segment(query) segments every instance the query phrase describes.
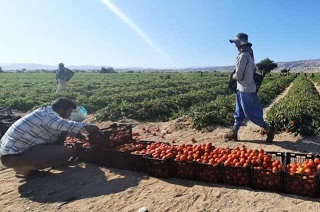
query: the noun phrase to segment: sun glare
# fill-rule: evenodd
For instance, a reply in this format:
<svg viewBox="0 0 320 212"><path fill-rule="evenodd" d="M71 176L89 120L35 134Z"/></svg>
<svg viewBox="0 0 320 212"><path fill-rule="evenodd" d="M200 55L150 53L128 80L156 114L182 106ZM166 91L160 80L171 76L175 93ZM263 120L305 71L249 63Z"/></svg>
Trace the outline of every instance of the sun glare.
<svg viewBox="0 0 320 212"><path fill-rule="evenodd" d="M103 3L118 17L130 28L136 33L151 47L171 62L172 62L171 58L162 50L140 29L135 23L131 20L117 7L109 1L107 0L102 0Z"/></svg>

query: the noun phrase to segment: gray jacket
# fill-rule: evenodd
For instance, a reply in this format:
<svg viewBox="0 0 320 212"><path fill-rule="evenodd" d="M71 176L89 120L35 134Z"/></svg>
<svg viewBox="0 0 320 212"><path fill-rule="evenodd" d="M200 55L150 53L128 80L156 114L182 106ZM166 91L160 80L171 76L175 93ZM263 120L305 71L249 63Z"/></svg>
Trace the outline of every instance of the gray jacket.
<svg viewBox="0 0 320 212"><path fill-rule="evenodd" d="M254 59L251 56L249 52L242 52L238 54L237 58L236 67L236 71L234 75L233 74L233 79L237 80L237 89L241 92L250 93L254 93L256 90L256 86L254 81L253 76L255 69Z"/></svg>

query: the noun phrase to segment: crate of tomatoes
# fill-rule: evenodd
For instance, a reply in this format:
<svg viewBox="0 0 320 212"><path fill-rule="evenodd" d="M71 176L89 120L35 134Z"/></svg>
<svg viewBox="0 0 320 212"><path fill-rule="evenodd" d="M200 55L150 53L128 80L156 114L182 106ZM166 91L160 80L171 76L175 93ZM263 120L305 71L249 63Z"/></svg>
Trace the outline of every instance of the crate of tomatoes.
<svg viewBox="0 0 320 212"><path fill-rule="evenodd" d="M202 145L196 149L199 150L200 148L200 155L199 157L196 153L195 158L196 156L195 165L195 180L206 182L215 183L222 183L222 174L221 165L223 161L223 154L229 152L230 148L216 148L209 143L204 146ZM195 152L199 154L199 151Z"/></svg>
<svg viewBox="0 0 320 212"><path fill-rule="evenodd" d="M319 158L314 156L313 154L293 153L288 152L286 155L285 165L284 182L284 190L286 193L312 197L318 197L319 182L319 178L317 174L316 169L320 162Z"/></svg>
<svg viewBox="0 0 320 212"><path fill-rule="evenodd" d="M255 150L254 152L252 149L248 149L244 146L240 146L242 147L235 147L234 149L230 149L226 150L222 153L218 154L220 155L220 162L222 159L221 173L222 171L222 179L223 183L236 186L250 186L251 184L250 165L251 163L259 153L259 151Z"/></svg>
<svg viewBox="0 0 320 212"><path fill-rule="evenodd" d="M221 165L216 163L210 164L212 163L200 163L196 162L195 165L195 180L200 181L214 183L221 183L222 181Z"/></svg>
<svg viewBox="0 0 320 212"><path fill-rule="evenodd" d="M283 190L283 166L285 158L285 154L281 152L266 152L258 155L258 159L252 163L251 168L251 182L252 188L256 189L272 191L277 192L282 192Z"/></svg>
<svg viewBox="0 0 320 212"><path fill-rule="evenodd" d="M101 128L99 132L94 132L89 134L89 141L92 147L98 150L107 149L111 149L116 147L125 143L128 143L132 141L132 125L120 124L113 124L108 127L102 129Z"/></svg>
<svg viewBox="0 0 320 212"><path fill-rule="evenodd" d="M194 163L196 151L196 145L186 144L181 144L183 145L174 146L177 152L176 153L170 165L171 172L173 177L185 179L194 180L195 178L195 163Z"/></svg>
<svg viewBox="0 0 320 212"><path fill-rule="evenodd" d="M155 142L151 141L138 141L134 140L130 143L127 143L116 147L118 151L130 153L129 155L128 153L126 158L124 158L124 159L129 161L129 165L128 170L132 171L143 172L147 173L146 153L148 145L150 145Z"/></svg>
<svg viewBox="0 0 320 212"><path fill-rule="evenodd" d="M147 171L148 175L155 177L164 178L169 178L172 176L172 172L170 167L172 158L173 158L176 153L176 152L175 148L168 143L156 142L153 143L147 146L146 151L143 151L146 155Z"/></svg>
<svg viewBox="0 0 320 212"><path fill-rule="evenodd" d="M147 171L145 158L145 154L143 152L146 148L151 142L143 141L134 141L132 142L123 144L116 147L112 149L105 149L97 151L96 152L96 160L99 165L116 168L119 169L123 169L132 171L145 172Z"/></svg>
<svg viewBox="0 0 320 212"><path fill-rule="evenodd" d="M96 159L95 154L88 141L89 140L83 139L81 139L73 137L67 136L65 142L65 146L71 148L75 150L75 157L76 157L80 160L85 162L94 163L96 162Z"/></svg>
<svg viewBox="0 0 320 212"><path fill-rule="evenodd" d="M184 144L176 146L177 154L176 154L171 166L173 176L179 178L187 179L192 180L207 181L206 177L208 173L210 168L213 167L209 164L210 158L210 153L215 147L210 143L204 143L202 144L198 144L194 145L188 144ZM208 167L208 172L203 170ZM198 174L197 172L199 171L204 171Z"/></svg>

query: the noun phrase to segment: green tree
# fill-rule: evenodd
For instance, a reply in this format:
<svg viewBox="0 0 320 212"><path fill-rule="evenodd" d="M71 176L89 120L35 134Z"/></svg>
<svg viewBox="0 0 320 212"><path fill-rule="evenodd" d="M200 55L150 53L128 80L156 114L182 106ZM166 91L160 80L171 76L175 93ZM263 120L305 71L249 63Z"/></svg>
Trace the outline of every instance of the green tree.
<svg viewBox="0 0 320 212"><path fill-rule="evenodd" d="M259 71L260 71L264 74L266 74L270 72L274 69L278 67L277 63L273 63L275 62L273 61L268 58L267 58L263 60L262 60L258 63L256 65Z"/></svg>
<svg viewBox="0 0 320 212"><path fill-rule="evenodd" d="M0 68L0 73L4 72L3 71L1 65Z"/></svg>
<svg viewBox="0 0 320 212"><path fill-rule="evenodd" d="M106 68L102 67L100 71L100 73L116 73L116 72L112 67Z"/></svg>

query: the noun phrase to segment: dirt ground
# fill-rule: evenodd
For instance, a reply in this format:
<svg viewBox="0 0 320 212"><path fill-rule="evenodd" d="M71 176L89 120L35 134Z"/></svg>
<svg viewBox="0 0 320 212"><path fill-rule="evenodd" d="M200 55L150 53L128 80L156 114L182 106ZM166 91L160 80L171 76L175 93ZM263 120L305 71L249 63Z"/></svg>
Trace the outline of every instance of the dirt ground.
<svg viewBox="0 0 320 212"><path fill-rule="evenodd" d="M173 178L169 179L157 179L141 173L102 167L87 163L80 163L52 170L50 175L23 182L16 178L12 170L1 166L0 171L0 199L1 211L104 211L117 212L137 211L142 207L147 207L149 211L166 212L226 211L224 212L242 211L320 211L320 198L314 198L256 190L250 188L200 182ZM141 134L140 138L146 140L173 142L177 144L190 143L192 138L196 139L197 143L203 143L210 142L217 147L232 147L245 145L249 148L256 149L262 148L267 151L314 153L319 153L320 147L320 137L316 136L303 138L286 133L278 133L275 137L274 142L268 145L263 141L267 136L259 134L259 128L250 123L240 129L239 136L240 142L225 142L224 135L230 129L226 128L198 131L192 128L192 120L188 117L183 117L169 122L147 123L140 123L133 120L123 120L122 123L129 123L134 125L133 131ZM153 136L152 133L143 133L142 127L150 128L151 132L158 128L172 132L171 134ZM110 122L106 122L97 124L101 127L109 126ZM277 98L275 102L287 94L288 89ZM86 120L90 121L91 117Z"/></svg>

